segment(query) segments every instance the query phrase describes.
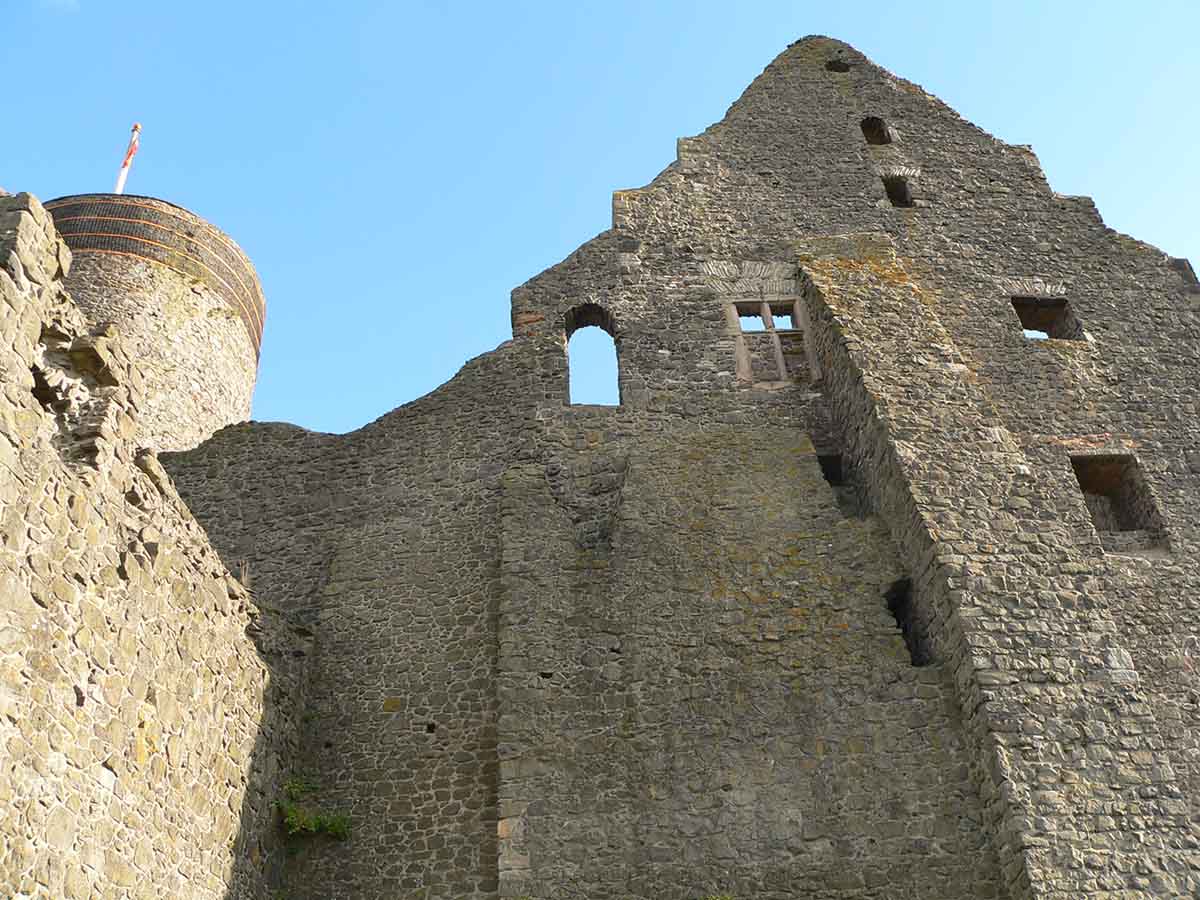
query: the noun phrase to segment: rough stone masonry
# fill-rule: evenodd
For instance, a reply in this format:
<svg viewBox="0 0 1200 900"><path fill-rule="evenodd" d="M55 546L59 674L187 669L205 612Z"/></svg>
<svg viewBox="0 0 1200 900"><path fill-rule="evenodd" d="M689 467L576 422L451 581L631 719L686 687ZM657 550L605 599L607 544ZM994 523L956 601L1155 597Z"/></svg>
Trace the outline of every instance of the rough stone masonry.
<svg viewBox="0 0 1200 900"><path fill-rule="evenodd" d="M647 187L614 194L612 227L512 293L513 339L468 363L443 387L348 435L315 434L286 424L234 423L193 447L155 418L187 384L123 351L121 325L100 322L96 310L127 310L71 262L48 214L28 195L0 198L1 427L0 538L0 893L17 897L346 898L806 898L810 900L1125 900L1200 896L1200 287L1188 263L1106 228L1090 199L1054 194L1029 148L1005 145L841 42L814 36L790 45L707 132L680 140L676 159ZM605 329L618 350L619 406L570 405L568 340L582 326ZM350 836L286 837L278 809L300 783L303 805L349 818ZM238 314L228 290L195 295ZM132 336L170 335L170 316ZM146 276L139 302L156 304L156 281ZM88 292L90 322L66 291Z"/></svg>

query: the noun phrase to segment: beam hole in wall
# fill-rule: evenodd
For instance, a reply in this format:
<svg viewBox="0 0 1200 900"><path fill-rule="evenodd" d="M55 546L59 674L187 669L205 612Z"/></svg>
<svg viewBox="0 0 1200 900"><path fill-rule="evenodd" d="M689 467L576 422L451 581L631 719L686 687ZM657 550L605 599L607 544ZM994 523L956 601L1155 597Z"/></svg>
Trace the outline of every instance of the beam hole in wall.
<svg viewBox="0 0 1200 900"><path fill-rule="evenodd" d="M1094 526L1105 548L1114 552L1148 549L1165 545L1165 527L1146 478L1134 456L1127 454L1087 454L1070 457L1072 466Z"/></svg>
<svg viewBox="0 0 1200 900"><path fill-rule="evenodd" d="M901 632L913 666L920 667L930 664L932 660L925 637L914 615L912 584L911 579L905 577L895 582L884 595L888 608Z"/></svg>
<svg viewBox="0 0 1200 900"><path fill-rule="evenodd" d="M1084 340L1084 335L1082 325L1075 316L1066 298L1060 297L1047 297L1013 296L1011 302L1019 320L1025 337L1031 340Z"/></svg>
<svg viewBox="0 0 1200 900"><path fill-rule="evenodd" d="M888 175L882 177L883 185L889 201L895 207L905 208L914 206L911 186L907 177L902 175Z"/></svg>
<svg viewBox="0 0 1200 900"><path fill-rule="evenodd" d="M574 308L567 313L564 323L568 368L567 394L569 404L576 405L620 405L619 362L614 324L610 313L598 305L589 303Z"/></svg>
<svg viewBox="0 0 1200 900"><path fill-rule="evenodd" d="M838 73L844 73L849 72L852 65L844 60L835 58L826 62L825 67L827 71Z"/></svg>
<svg viewBox="0 0 1200 900"><path fill-rule="evenodd" d="M882 118L871 116L863 119L860 124L862 132L868 144L873 145L884 145L892 143L894 134Z"/></svg>

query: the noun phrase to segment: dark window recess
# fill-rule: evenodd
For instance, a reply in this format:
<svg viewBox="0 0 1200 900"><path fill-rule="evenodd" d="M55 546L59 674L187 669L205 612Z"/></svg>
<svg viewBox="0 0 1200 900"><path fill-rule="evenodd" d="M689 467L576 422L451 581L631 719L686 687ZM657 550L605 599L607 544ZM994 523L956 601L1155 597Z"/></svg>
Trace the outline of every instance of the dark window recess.
<svg viewBox="0 0 1200 900"><path fill-rule="evenodd" d="M869 145L884 145L892 143L893 137L891 130L881 118L872 116L863 119L860 124L864 137Z"/></svg>
<svg viewBox="0 0 1200 900"><path fill-rule="evenodd" d="M841 59L830 59L825 65L825 69L832 72L841 73L849 72L851 68L851 64Z"/></svg>
<svg viewBox="0 0 1200 900"><path fill-rule="evenodd" d="M894 583L884 596L889 610L895 619L910 655L911 664L918 667L930 664L932 659L923 630L914 617L914 610L911 579L905 578Z"/></svg>
<svg viewBox="0 0 1200 900"><path fill-rule="evenodd" d="M1094 526L1105 548L1112 551L1148 549L1165 545L1165 531L1164 524L1145 477L1133 456L1120 454L1102 455L1072 456L1071 462Z"/></svg>
<svg viewBox="0 0 1200 900"><path fill-rule="evenodd" d="M1084 335L1082 325L1075 316L1067 300L1061 297L1056 298L1016 296L1010 298L1026 337L1032 340L1056 339L1061 340L1084 340Z"/></svg>
<svg viewBox="0 0 1200 900"><path fill-rule="evenodd" d="M823 477L832 488L840 511L845 517L861 518L865 514L853 481L849 478L843 462L843 456L839 453L818 453L817 458Z"/></svg>
<svg viewBox="0 0 1200 900"><path fill-rule="evenodd" d="M842 456L841 454L824 454L817 457L824 478L831 486L838 487L845 485Z"/></svg>
<svg viewBox="0 0 1200 900"><path fill-rule="evenodd" d="M913 207L914 203L910 184L908 178L902 175L889 175L882 178L885 191L889 200L894 207Z"/></svg>

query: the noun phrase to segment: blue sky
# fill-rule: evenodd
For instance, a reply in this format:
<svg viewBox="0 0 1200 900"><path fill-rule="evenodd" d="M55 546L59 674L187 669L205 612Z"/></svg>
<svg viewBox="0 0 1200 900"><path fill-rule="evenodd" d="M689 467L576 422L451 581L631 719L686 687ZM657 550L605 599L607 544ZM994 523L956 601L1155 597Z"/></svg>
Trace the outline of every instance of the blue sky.
<svg viewBox="0 0 1200 900"><path fill-rule="evenodd" d="M268 316L254 416L327 431L349 431L439 385L465 361L510 337L508 292L610 224L610 192L646 183L673 159L676 137L703 131L790 41L812 32L836 36L947 101L966 117L1008 142L1033 144L1056 191L1094 196L1107 224L1200 264L1200 189L1197 178L1200 5L1192 0L1125 2L665 2L479 3L129 0L0 0L8 79L0 185L44 198L110 188L133 120L144 124L143 143L127 188L188 207L229 232L255 260L268 298Z"/></svg>

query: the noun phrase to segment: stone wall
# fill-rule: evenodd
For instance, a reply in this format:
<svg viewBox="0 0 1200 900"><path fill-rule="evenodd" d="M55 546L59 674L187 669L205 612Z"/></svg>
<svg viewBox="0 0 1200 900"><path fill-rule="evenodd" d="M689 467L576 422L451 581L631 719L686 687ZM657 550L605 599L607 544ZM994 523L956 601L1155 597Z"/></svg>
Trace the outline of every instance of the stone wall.
<svg viewBox="0 0 1200 900"><path fill-rule="evenodd" d="M138 371L144 382L137 438L140 444L158 450L179 450L195 446L223 426L249 418L266 306L253 268L241 250L222 232L185 210L152 198L111 195L85 195L58 199L47 204L67 244L74 250L74 265L65 283L74 301L93 324L113 323L139 362Z"/></svg>
<svg viewBox="0 0 1200 900"><path fill-rule="evenodd" d="M256 596L287 610L315 634L303 733L303 772L317 785L320 804L351 816L351 840L315 843L293 859L283 886L289 897L318 899L341 893L365 898L416 895L451 898L496 896L497 715L495 691L497 582L499 563L496 484L515 425L507 399L483 389L497 368L495 359L469 368L435 394L345 439L309 434L283 426L233 425L193 452L163 457L194 510L206 522L226 558L249 559ZM269 472L259 468L264 458L276 461Z"/></svg>
<svg viewBox="0 0 1200 900"><path fill-rule="evenodd" d="M1192 896L1199 867L1192 821L1200 810L1197 593L1199 295L1182 262L1105 228L1090 200L1054 194L1028 148L1006 146L840 42L810 37L785 50L710 130L679 142L676 160L648 186L613 195L613 227L512 293L513 341L473 361L443 388L347 436L312 435L279 425L237 425L165 463L226 561L248 559L259 596L308 620L315 640L305 758L331 800L353 816L351 841L317 847L294 869L290 889L305 897L667 896L964 897L1046 898ZM615 410L568 406L566 339L582 325L602 326L617 344L621 406ZM1089 490L1134 509L1128 518L1094 516L1078 476L1090 459L1117 460L1137 481ZM750 303L793 314L787 342L741 334L736 314ZM1032 342L1023 333L1030 307L1051 336Z"/></svg>
<svg viewBox="0 0 1200 900"><path fill-rule="evenodd" d="M279 616L257 609L248 592L228 573L152 452L137 448L142 396L137 364L112 329L89 327L62 287L72 258L37 199L23 194L0 199L0 358L4 387L0 406L0 704L0 895L16 898L261 898L283 859L274 807L283 773L294 755L292 714L300 686L294 654L304 649Z"/></svg>
<svg viewBox="0 0 1200 900"><path fill-rule="evenodd" d="M785 427L678 423L633 440L600 439L580 451L577 438L620 421L614 413L597 411L565 422L562 456L549 465L516 466L505 476L499 682L501 717L500 874L505 896L693 898L721 894L743 897L995 897L1000 875L985 836L952 687L940 666L915 667L886 597L906 581L902 566L879 523L843 514L803 431Z"/></svg>

